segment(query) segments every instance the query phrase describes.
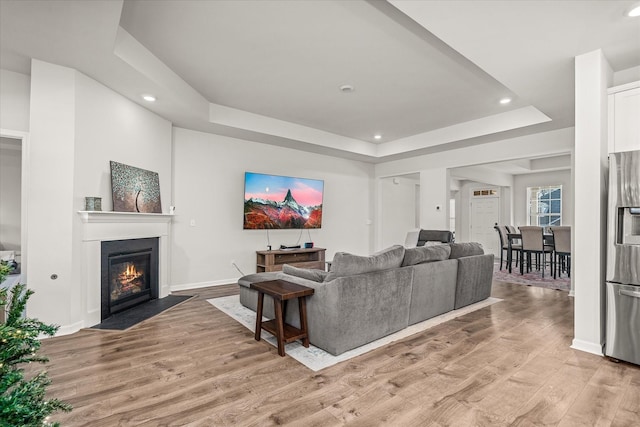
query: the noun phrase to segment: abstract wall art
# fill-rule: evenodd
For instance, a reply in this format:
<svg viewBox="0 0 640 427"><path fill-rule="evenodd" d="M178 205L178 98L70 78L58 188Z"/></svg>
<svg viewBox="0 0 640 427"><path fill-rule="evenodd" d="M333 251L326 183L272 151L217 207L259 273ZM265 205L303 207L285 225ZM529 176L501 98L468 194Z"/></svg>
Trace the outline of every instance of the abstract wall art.
<svg viewBox="0 0 640 427"><path fill-rule="evenodd" d="M161 213L161 207L159 177L158 173L119 163L114 161L110 161L112 190L113 198L113 210L119 212Z"/></svg>

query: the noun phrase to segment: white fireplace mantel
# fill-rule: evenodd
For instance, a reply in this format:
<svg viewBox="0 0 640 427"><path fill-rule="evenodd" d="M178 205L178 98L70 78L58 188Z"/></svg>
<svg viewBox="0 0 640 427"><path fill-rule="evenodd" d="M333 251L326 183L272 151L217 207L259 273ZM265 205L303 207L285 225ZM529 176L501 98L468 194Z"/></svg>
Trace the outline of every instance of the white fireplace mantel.
<svg viewBox="0 0 640 427"><path fill-rule="evenodd" d="M84 223L125 223L129 222L136 223L166 223L170 222L174 214L153 213L123 212L106 211L77 211Z"/></svg>
<svg viewBox="0 0 640 427"><path fill-rule="evenodd" d="M171 222L174 216L173 214L138 213L130 212L83 211L77 211L82 223L82 268L84 304L84 311L83 327L89 327L101 322L101 317L101 264L101 242L107 241L159 237L159 273L158 282L160 299L169 295L169 243Z"/></svg>
<svg viewBox="0 0 640 427"><path fill-rule="evenodd" d="M170 231L170 225L174 215L170 214L139 213L131 212L82 211L81 211L77 211L83 223L83 241L88 241L97 240L101 241L108 240L117 240L152 237L168 236Z"/></svg>

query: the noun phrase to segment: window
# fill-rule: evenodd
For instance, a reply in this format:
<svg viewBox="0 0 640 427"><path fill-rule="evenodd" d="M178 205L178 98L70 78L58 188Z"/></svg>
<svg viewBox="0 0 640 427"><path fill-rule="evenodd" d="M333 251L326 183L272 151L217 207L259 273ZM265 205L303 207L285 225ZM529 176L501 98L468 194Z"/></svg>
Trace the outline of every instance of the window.
<svg viewBox="0 0 640 427"><path fill-rule="evenodd" d="M557 226L561 225L561 221L562 213L561 209L562 203L562 185L555 185L555 186L527 187L528 211L528 225L541 226L545 227L552 226Z"/></svg>
<svg viewBox="0 0 640 427"><path fill-rule="evenodd" d="M484 189L480 190L475 190L473 191L473 195L474 197L483 196L493 196L497 195L497 190L493 189Z"/></svg>

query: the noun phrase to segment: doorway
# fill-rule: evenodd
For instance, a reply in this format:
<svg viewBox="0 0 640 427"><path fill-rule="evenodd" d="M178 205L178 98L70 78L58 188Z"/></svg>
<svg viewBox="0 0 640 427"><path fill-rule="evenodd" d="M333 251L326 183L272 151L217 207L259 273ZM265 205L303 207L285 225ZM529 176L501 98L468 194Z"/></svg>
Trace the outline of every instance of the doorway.
<svg viewBox="0 0 640 427"><path fill-rule="evenodd" d="M491 253L499 255L499 246L494 225L500 223L500 199L498 190L494 189L482 189L480 190L473 190L470 205L470 240L481 243L486 253Z"/></svg>
<svg viewBox="0 0 640 427"><path fill-rule="evenodd" d="M26 251L27 239L26 220L27 216L26 205L26 185L28 152L26 148L28 144L27 134L23 132L6 130L2 129L0 133L0 249L6 262L11 256L18 266L14 272L20 274L19 280L26 283Z"/></svg>

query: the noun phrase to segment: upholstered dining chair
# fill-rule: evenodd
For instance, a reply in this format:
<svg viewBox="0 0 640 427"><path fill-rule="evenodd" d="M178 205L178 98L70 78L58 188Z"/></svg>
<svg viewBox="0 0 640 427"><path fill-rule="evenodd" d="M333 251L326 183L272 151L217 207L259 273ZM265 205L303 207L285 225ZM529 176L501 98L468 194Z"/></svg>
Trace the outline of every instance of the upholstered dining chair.
<svg viewBox="0 0 640 427"><path fill-rule="evenodd" d="M543 227L535 226L519 226L520 232L522 239L522 244L520 266L521 274L524 274L525 254L526 256L527 268L527 272L531 271L531 255L542 256L542 265L541 269L543 279L546 266L546 255L550 254L550 262L552 262L553 247L544 244Z"/></svg>
<svg viewBox="0 0 640 427"><path fill-rule="evenodd" d="M521 239L512 239L512 249L515 248L514 250L517 249L516 252L516 267L518 266L518 262L520 257L521 247ZM514 226L510 225L505 225L506 228L509 234L519 234L519 230Z"/></svg>
<svg viewBox="0 0 640 427"><path fill-rule="evenodd" d="M508 250L508 242L506 234L506 227L495 224L493 228L497 231L500 243L500 270L503 270L503 265L504 257Z"/></svg>
<svg viewBox="0 0 640 427"><path fill-rule="evenodd" d="M500 241L500 245L501 249L500 254L500 270L502 270L503 260L506 268L509 259L513 260L513 254L514 250L518 255L522 247L518 244L512 244L511 249L513 253L509 254L509 240L507 235L509 232L506 225L499 225L495 224L494 228L498 233ZM518 261L519 257L517 255L516 260L516 266L518 265ZM504 257L506 254L506 260Z"/></svg>
<svg viewBox="0 0 640 427"><path fill-rule="evenodd" d="M554 239L554 256L553 267L554 279L557 278L558 265L559 263L562 271L566 268L568 278L571 277L571 226L554 226L550 228Z"/></svg>

